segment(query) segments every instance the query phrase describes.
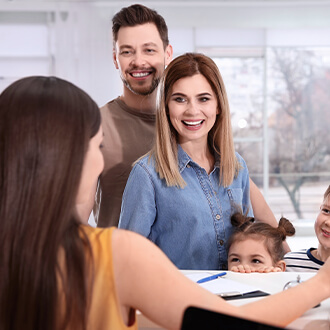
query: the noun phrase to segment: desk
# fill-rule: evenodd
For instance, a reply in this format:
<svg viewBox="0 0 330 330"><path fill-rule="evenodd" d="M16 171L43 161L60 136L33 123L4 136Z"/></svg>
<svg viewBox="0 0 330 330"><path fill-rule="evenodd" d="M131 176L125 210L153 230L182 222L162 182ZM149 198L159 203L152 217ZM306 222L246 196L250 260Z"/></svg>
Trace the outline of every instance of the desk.
<svg viewBox="0 0 330 330"><path fill-rule="evenodd" d="M227 278L253 286L254 286L263 291L273 294L282 291L285 284L290 281L296 280L298 274L300 276L302 281L306 280L316 274L314 273L305 273L283 272L263 274L258 273L244 274L232 272L228 271ZM289 324L287 328L290 329L317 330L330 329L330 298L321 303L321 306L312 309L303 314L300 318ZM151 322L142 315L138 314L139 329L143 330L162 329ZM264 297L257 298L247 298L227 301L229 303L238 306L254 301L266 298ZM201 271L184 271L183 269L182 273L187 274ZM220 272L218 271L210 271L210 274Z"/></svg>

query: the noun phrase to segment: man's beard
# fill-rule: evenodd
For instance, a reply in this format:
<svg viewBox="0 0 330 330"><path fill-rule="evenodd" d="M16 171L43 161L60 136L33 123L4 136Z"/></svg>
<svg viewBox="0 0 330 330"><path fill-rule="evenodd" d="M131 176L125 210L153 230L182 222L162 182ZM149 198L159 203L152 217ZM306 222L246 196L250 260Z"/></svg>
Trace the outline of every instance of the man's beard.
<svg viewBox="0 0 330 330"><path fill-rule="evenodd" d="M136 88L138 87L133 88L129 82L125 79L122 76L122 80L125 86L132 92L137 95L138 95L146 96L152 94L158 86L160 81L160 78L154 78L152 81L151 85L147 86L141 86L141 88ZM141 85L145 83L143 82L141 82ZM139 82L135 82L138 84L139 84Z"/></svg>

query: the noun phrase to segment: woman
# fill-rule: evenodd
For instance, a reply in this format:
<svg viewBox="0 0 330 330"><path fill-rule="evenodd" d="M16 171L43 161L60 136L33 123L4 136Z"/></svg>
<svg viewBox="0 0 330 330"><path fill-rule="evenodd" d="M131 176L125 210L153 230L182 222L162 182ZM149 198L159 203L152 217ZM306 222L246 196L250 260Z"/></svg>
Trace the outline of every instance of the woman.
<svg viewBox="0 0 330 330"><path fill-rule="evenodd" d="M230 217L239 207L244 213L252 215L249 194L250 187L248 170L242 157L234 151L229 105L223 80L215 63L209 58L201 54L188 53L173 60L166 69L160 86L156 124L156 141L153 150L135 163L124 192L119 227L135 231L150 239L160 247L176 266L182 269L227 269L227 257L226 244L232 232Z"/></svg>
<svg viewBox="0 0 330 330"><path fill-rule="evenodd" d="M52 77L28 77L15 82L0 95L0 215L2 223L0 242L1 255L0 264L0 329L37 329L137 329L134 310L138 309L160 326L168 328L179 328L184 310L190 305L279 325L285 325L324 299L330 297L330 261L313 278L296 287L258 302L240 307L233 306L190 281L175 268L164 254L150 242L137 234L112 228L104 229L88 227L86 218L81 217L76 205L84 204L93 190L95 194L95 183L102 170L103 164L101 152L102 134L98 107L84 92L66 81Z"/></svg>

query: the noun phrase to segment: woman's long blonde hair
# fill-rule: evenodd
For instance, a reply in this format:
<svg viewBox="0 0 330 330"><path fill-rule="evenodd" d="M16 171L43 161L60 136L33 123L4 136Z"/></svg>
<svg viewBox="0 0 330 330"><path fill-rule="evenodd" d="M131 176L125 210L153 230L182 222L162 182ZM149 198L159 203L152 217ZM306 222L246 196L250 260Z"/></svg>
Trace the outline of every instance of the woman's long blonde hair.
<svg viewBox="0 0 330 330"><path fill-rule="evenodd" d="M212 59L202 54L192 53L187 53L174 59L165 70L163 77L159 86L157 101L156 128L156 136L154 146L150 153L155 159L156 171L159 173L160 177L165 179L168 186L177 186L182 188L186 185L179 171L177 155L178 139L178 135L170 120L169 115L168 103L174 83L182 78L202 74L207 80L216 96L219 110L215 123L208 136L209 144L214 153L220 155L220 166L219 183L226 187L231 184L240 167L235 154L231 124L229 104L223 80L217 66Z"/></svg>

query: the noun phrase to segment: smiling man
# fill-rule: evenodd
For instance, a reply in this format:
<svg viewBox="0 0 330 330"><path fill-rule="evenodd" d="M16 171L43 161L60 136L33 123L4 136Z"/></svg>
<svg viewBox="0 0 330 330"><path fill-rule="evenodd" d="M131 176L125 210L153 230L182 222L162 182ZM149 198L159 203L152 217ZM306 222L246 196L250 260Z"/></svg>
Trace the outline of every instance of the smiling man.
<svg viewBox="0 0 330 330"><path fill-rule="evenodd" d="M114 64L119 73L123 83L123 92L121 96L111 101L101 108L102 124L104 133L103 152L105 166L98 185L94 214L98 227L118 226L122 196L126 183L134 161L151 149L154 137L155 121L155 111L157 87L166 66L171 60L173 52L168 39L168 30L164 19L155 11L141 5L133 5L122 9L112 18L113 48L113 58Z"/></svg>

